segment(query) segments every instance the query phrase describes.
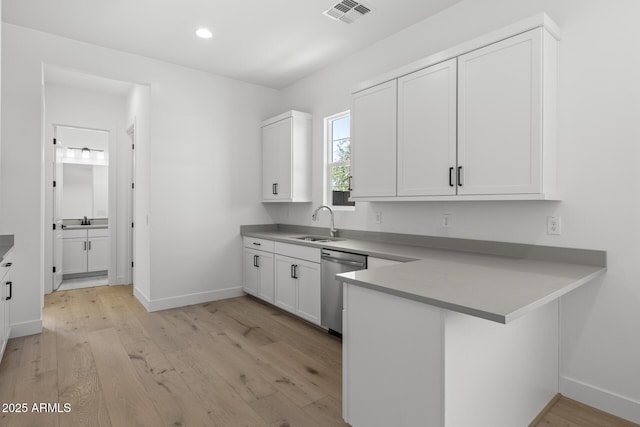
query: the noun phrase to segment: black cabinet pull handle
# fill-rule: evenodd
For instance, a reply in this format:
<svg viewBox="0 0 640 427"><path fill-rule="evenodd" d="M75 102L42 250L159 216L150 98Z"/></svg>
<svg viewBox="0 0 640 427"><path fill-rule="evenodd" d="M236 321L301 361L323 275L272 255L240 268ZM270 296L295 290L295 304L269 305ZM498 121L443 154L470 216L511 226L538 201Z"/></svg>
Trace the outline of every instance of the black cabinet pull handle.
<svg viewBox="0 0 640 427"><path fill-rule="evenodd" d="M255 262L255 267L259 268L260 267L259 264L259 255L254 255L254 260L255 258L254 264Z"/></svg>
<svg viewBox="0 0 640 427"><path fill-rule="evenodd" d="M297 269L298 265L293 265L292 263L291 268L291 278L296 279L298 279L297 274Z"/></svg>
<svg viewBox="0 0 640 427"><path fill-rule="evenodd" d="M275 193L273 194L278 195L278 183L273 184L275 185Z"/></svg>
<svg viewBox="0 0 640 427"><path fill-rule="evenodd" d="M87 249L87 243L85 240L84 245L84 251L88 250Z"/></svg>
<svg viewBox="0 0 640 427"><path fill-rule="evenodd" d="M454 187L453 178L453 173L454 167L450 167L449 170L449 185L450 187Z"/></svg>
<svg viewBox="0 0 640 427"><path fill-rule="evenodd" d="M88 244L88 249L91 250L91 241L89 241Z"/></svg>
<svg viewBox="0 0 640 427"><path fill-rule="evenodd" d="M462 177L462 166L458 166L457 173L457 178L458 186L463 186Z"/></svg>
<svg viewBox="0 0 640 427"><path fill-rule="evenodd" d="M294 266L293 263L290 267L290 276L291 278L295 278L294 273Z"/></svg>
<svg viewBox="0 0 640 427"><path fill-rule="evenodd" d="M261 246L261 243L255 242L253 242L253 245L260 246Z"/></svg>
<svg viewBox="0 0 640 427"><path fill-rule="evenodd" d="M11 300L12 296L12 281L10 281L6 282L6 285L9 286L9 295L5 298L6 301Z"/></svg>
<svg viewBox="0 0 640 427"><path fill-rule="evenodd" d="M12 266L12 264L13 263L9 262L5 264L4 267L8 268Z"/></svg>
<svg viewBox="0 0 640 427"><path fill-rule="evenodd" d="M353 176L351 174L348 178L348 190L351 191L353 190L352 185L352 180Z"/></svg>

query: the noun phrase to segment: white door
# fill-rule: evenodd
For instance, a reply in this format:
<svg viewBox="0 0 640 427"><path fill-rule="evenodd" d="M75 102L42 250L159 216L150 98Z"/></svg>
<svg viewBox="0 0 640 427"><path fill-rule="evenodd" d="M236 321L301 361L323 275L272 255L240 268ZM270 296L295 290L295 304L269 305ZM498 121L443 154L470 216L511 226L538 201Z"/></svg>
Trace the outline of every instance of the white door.
<svg viewBox="0 0 640 427"><path fill-rule="evenodd" d="M110 258L109 254L110 252L109 237L91 237L88 239L87 256L87 270L88 272L108 270Z"/></svg>
<svg viewBox="0 0 640 427"><path fill-rule="evenodd" d="M292 118L288 118L263 127L262 136L263 176L263 200L284 200L291 199L291 195L292 131Z"/></svg>
<svg viewBox="0 0 640 427"><path fill-rule="evenodd" d="M413 73L398 80L398 123L397 190L398 196L456 195L455 170L456 166L457 98L457 63L455 58L445 62Z"/></svg>
<svg viewBox="0 0 640 427"><path fill-rule="evenodd" d="M352 167L351 198L396 196L396 110L397 82L393 80L354 94L352 100L351 121Z"/></svg>
<svg viewBox="0 0 640 427"><path fill-rule="evenodd" d="M309 321L316 324L320 325L321 309L321 289L320 264L300 260L296 262L297 266L295 270L297 281L297 301L296 314Z"/></svg>
<svg viewBox="0 0 640 427"><path fill-rule="evenodd" d="M64 147L58 137L57 126L54 129L54 136L57 142L54 146L53 165L53 178L56 184L53 188L53 225L56 227L52 230L53 234L53 251L53 266L54 268L52 284L54 290L58 289L62 281L64 260L63 257L63 221L62 214L63 174L63 167L62 158Z"/></svg>
<svg viewBox="0 0 640 427"><path fill-rule="evenodd" d="M295 314L296 298L296 285L294 277L294 270L297 260L287 257L276 255L275 260L275 305Z"/></svg>
<svg viewBox="0 0 640 427"><path fill-rule="evenodd" d="M259 274L257 263L258 251L253 250L245 248L243 252L244 263L243 270L244 275L243 278L243 290L248 293L254 296L258 294Z"/></svg>
<svg viewBox="0 0 640 427"><path fill-rule="evenodd" d="M459 75L458 130L458 163L460 178L457 194L512 194L537 193L541 191L541 123L542 29L536 29L463 55L458 58Z"/></svg>
<svg viewBox="0 0 640 427"><path fill-rule="evenodd" d="M86 237L82 238L69 238L63 239L63 254L64 262L62 274L68 274L83 273L87 272L87 250L88 246Z"/></svg>
<svg viewBox="0 0 640 427"><path fill-rule="evenodd" d="M258 296L262 299L270 303L274 303L274 295L275 291L274 286L274 254L262 251L257 251L257 256L256 263L258 267L258 279L259 283L258 290Z"/></svg>

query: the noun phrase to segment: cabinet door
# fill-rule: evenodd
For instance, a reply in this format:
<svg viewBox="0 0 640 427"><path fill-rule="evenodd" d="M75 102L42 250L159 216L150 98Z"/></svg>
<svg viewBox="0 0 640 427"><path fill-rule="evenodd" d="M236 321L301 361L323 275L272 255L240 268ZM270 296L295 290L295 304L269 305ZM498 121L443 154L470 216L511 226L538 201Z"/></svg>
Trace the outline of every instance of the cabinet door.
<svg viewBox="0 0 640 427"><path fill-rule="evenodd" d="M351 198L396 196L396 106L397 84L394 80L357 93L353 95L351 115L352 133L352 185Z"/></svg>
<svg viewBox="0 0 640 427"><path fill-rule="evenodd" d="M262 132L263 183L263 200L284 200L291 199L292 143L292 118L288 118L263 127Z"/></svg>
<svg viewBox="0 0 640 427"><path fill-rule="evenodd" d="M7 334L8 326L8 322L7 309L9 305L9 301L5 300L8 293L8 286L6 286L6 280L2 279L0 282L0 342L0 358L1 358L7 343L8 338Z"/></svg>
<svg viewBox="0 0 640 427"><path fill-rule="evenodd" d="M315 324L320 324L321 310L321 289L320 264L299 260L296 262L295 275L297 278L297 297L296 314L301 317Z"/></svg>
<svg viewBox="0 0 640 427"><path fill-rule="evenodd" d="M81 238L67 238L63 239L63 274L83 273L87 272L87 237Z"/></svg>
<svg viewBox="0 0 640 427"><path fill-rule="evenodd" d="M109 237L92 237L88 239L87 255L88 253L87 268L88 272L108 270L109 266Z"/></svg>
<svg viewBox="0 0 640 427"><path fill-rule="evenodd" d="M299 261L295 259L278 255L275 255L275 305L288 311L294 313L296 312L296 281L294 278L293 266Z"/></svg>
<svg viewBox="0 0 640 427"><path fill-rule="evenodd" d="M243 290L249 294L256 296L258 295L258 285L259 281L258 268L256 267L256 263L257 251L249 249L244 249L243 256L244 260L243 275Z"/></svg>
<svg viewBox="0 0 640 427"><path fill-rule="evenodd" d="M258 292L257 296L270 303L274 303L274 255L271 253L261 251L257 251L257 256L256 261L258 273Z"/></svg>
<svg viewBox="0 0 640 427"><path fill-rule="evenodd" d="M9 297L9 293L13 294L15 287L13 282L13 278L11 273L9 273L6 279L4 289L4 294L1 302L3 307L3 317L2 328L5 347L7 343L10 335L11 327L11 311L12 301L7 299Z"/></svg>
<svg viewBox="0 0 640 427"><path fill-rule="evenodd" d="M455 176L456 159L457 93L457 67L455 58L408 75L398 80L398 155L397 162L398 196L456 195Z"/></svg>
<svg viewBox="0 0 640 427"><path fill-rule="evenodd" d="M458 188L458 194L517 194L541 192L541 163L542 150L541 145L542 59L542 29L536 29L460 56L458 60L459 73L458 132L458 165L461 177Z"/></svg>

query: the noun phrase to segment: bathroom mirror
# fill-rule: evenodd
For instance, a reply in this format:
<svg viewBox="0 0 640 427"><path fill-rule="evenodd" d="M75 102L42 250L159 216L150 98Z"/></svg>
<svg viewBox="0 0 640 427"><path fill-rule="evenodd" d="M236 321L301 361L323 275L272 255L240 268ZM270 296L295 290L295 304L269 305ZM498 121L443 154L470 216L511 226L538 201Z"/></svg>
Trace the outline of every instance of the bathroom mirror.
<svg viewBox="0 0 640 427"><path fill-rule="evenodd" d="M108 166L100 165L94 165L76 164L64 163L63 170L62 213L64 219L78 219L86 216L89 218L108 218Z"/></svg>

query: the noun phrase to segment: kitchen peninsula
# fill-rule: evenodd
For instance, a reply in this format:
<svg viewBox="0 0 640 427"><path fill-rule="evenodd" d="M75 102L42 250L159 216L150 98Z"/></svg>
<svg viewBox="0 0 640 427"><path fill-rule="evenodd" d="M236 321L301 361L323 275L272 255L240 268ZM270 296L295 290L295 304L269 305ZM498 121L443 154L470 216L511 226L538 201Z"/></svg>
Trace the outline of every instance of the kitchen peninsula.
<svg viewBox="0 0 640 427"><path fill-rule="evenodd" d="M448 426L488 425L505 427L528 425L558 391L558 350L560 311L560 297L604 274L606 270L606 252L600 251L496 242L343 230L339 240L317 243L297 239L302 234L319 234L327 231L303 227L280 225L263 227L242 227L244 236L345 251L395 260L403 263L341 274L344 283L343 348L343 385L344 419L354 426Z"/></svg>

